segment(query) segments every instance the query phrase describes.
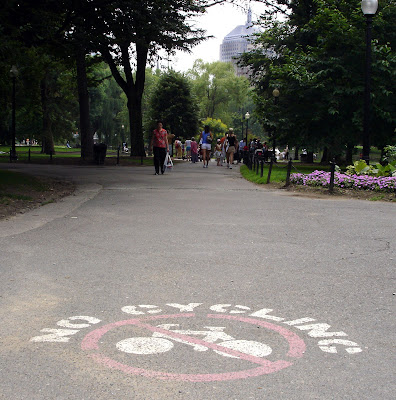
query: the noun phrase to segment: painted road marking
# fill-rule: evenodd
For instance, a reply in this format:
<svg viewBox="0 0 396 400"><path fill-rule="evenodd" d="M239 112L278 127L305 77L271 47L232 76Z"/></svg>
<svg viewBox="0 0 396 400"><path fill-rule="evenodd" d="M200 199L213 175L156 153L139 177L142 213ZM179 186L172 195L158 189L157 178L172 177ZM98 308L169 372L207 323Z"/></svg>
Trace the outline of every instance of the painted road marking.
<svg viewBox="0 0 396 400"><path fill-rule="evenodd" d="M117 342L116 347L121 351L129 354L146 355L157 354L166 352L170 350L174 347L173 343L168 340L160 338L150 337L133 337Z"/></svg>
<svg viewBox="0 0 396 400"><path fill-rule="evenodd" d="M225 346L208 342L190 335L182 334L156 326L152 325L146 322L162 319L195 318L196 314L183 313L185 314L161 315L144 317L141 319L133 319L115 322L101 327L89 333L82 341L81 348L86 351L93 351L90 355L94 360L110 368L119 370L128 374L145 376L168 380L179 380L195 382L203 382L239 379L273 373L292 365L290 361L281 360L275 361L270 361L262 358L256 355L247 354L240 349L240 345L235 343L228 348ZM224 353L239 359L246 360L259 366L252 369L223 373L201 374L179 374L157 371L153 371L123 364L100 353L99 342L105 334L114 329L127 325L131 325L140 328L146 329L150 332L167 336L194 345L206 347L220 353ZM294 333L284 328L265 321L243 317L227 315L208 314L206 317L210 319L232 320L266 328L279 334L289 343L289 349L287 356L293 358L302 358L306 347L304 341ZM268 348L263 347L261 355L273 352ZM236 346L238 350L234 349Z"/></svg>
<svg viewBox="0 0 396 400"><path fill-rule="evenodd" d="M107 367L119 370L129 374L168 380L181 380L195 382L217 381L239 379L273 373L288 367L295 361L303 356L306 349L305 341L298 335L305 335L305 339L311 343L313 339L320 350L332 357L341 355L354 357L362 351L362 347L356 342L349 340L347 333L341 330L334 329L328 324L309 317L289 318L273 315L273 309L269 308L254 309L244 305L227 303L210 305L206 308L202 303L167 303L162 306L152 304L128 305L121 308L122 312L133 315L132 319L115 322L94 329L93 325L103 322L95 317L78 315L59 320L56 324L56 328L41 328L41 335L32 337L29 341L48 345L72 345L81 339L80 332L88 332L82 340L81 349L95 361ZM238 360L248 361L253 368L228 372L192 374L182 373L170 373L145 369L121 363L103 354L100 348L101 339L106 333L124 326L130 326L151 333L151 336L140 336L114 340L114 354L125 353L123 359L129 359L136 363L150 355L158 355L157 361L161 359L161 354L171 351L180 351L180 344L189 346L195 351L205 354L215 353L220 356L230 358L235 367L242 364ZM273 349L265 343L240 337L236 338L227 332L237 323L239 335L243 335L243 328L254 325L276 333L289 345L285 360L269 361L266 357L274 354ZM191 322L195 328L198 317L203 329L180 329L179 321L163 321L167 319L181 319ZM202 323L203 318L211 323ZM179 313L173 314L176 308ZM191 367L184 363L187 369ZM116 338L119 333L115 332Z"/></svg>

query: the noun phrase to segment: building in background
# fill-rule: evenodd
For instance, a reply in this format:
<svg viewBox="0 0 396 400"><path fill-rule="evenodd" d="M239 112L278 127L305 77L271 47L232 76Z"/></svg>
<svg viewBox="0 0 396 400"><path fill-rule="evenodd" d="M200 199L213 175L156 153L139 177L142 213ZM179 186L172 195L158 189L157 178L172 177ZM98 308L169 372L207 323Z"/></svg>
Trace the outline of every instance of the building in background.
<svg viewBox="0 0 396 400"><path fill-rule="evenodd" d="M220 61L225 62L231 62L234 66L237 76L248 76L247 68L242 68L237 65L238 59L242 53L250 51L253 46L248 39L255 33L259 33L258 29L252 26L252 13L249 7L248 13L247 20L245 25L240 25L233 29L229 34L225 36L221 45L220 46Z"/></svg>

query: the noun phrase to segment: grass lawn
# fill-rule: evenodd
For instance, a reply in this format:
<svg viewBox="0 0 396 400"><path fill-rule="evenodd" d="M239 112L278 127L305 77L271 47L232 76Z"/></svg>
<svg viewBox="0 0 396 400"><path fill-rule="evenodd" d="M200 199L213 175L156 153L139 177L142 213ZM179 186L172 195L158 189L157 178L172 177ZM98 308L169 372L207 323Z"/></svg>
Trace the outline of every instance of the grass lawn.
<svg viewBox="0 0 396 400"><path fill-rule="evenodd" d="M246 179L252 182L259 184L266 184L269 170L269 165L265 164L263 172L263 178L260 177L261 172L260 167L258 175L254 170L249 170L246 165L242 165L240 169L242 176ZM301 172L300 173L308 174L316 170L330 171L330 165L312 164L306 165L308 164L295 163L293 162L292 170L291 173ZM273 183L282 183L286 181L287 167L287 163L278 163L273 165L270 182Z"/></svg>
<svg viewBox="0 0 396 400"><path fill-rule="evenodd" d="M65 146L55 146L55 153L52 157L52 162L49 154L41 154L41 146L16 146L16 150L18 158L18 162L29 162L29 148L30 150L30 162L35 163L47 163L51 162L54 164L87 164L90 162L84 162L81 158L81 154L80 149L72 148L70 149ZM133 157L124 153L120 153L120 165L141 165L141 157ZM116 165L117 150L107 149L105 165ZM9 146L0 146L0 162L9 163ZM143 165L153 165L153 161L152 157L143 158Z"/></svg>

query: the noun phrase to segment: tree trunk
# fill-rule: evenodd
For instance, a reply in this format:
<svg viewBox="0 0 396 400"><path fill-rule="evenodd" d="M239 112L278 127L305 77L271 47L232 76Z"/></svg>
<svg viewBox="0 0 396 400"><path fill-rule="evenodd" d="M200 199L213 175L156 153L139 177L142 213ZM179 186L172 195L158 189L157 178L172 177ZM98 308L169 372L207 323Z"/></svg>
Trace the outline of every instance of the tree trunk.
<svg viewBox="0 0 396 400"><path fill-rule="evenodd" d="M128 102L127 104L128 108L130 125L131 129L130 130L131 150L130 155L133 156L146 157L144 146L143 132L142 123L142 98L135 93L128 96Z"/></svg>
<svg viewBox="0 0 396 400"><path fill-rule="evenodd" d="M327 163L328 161L328 148L326 145L323 150L323 154L321 159L321 163Z"/></svg>
<svg viewBox="0 0 396 400"><path fill-rule="evenodd" d="M127 104L130 124L131 151L129 155L145 157L146 155L144 147L144 143L142 121L142 99L144 90L145 78L145 73L148 51L147 45L136 44L136 78L134 79L130 63L129 44L123 44L120 47L125 78L121 76L112 55L107 47L102 48L102 55L108 64L114 78L126 95L128 100Z"/></svg>
<svg viewBox="0 0 396 400"><path fill-rule="evenodd" d="M86 68L85 49L81 46L77 49L76 56L77 75L78 93L79 100L80 122L81 152L81 157L84 159L93 160L93 137L90 122L90 113L89 94L88 89Z"/></svg>
<svg viewBox="0 0 396 400"><path fill-rule="evenodd" d="M55 154L54 148L54 144L52 130L52 124L50 116L48 104L49 100L49 96L48 94L49 90L48 83L48 73L46 72L44 77L41 82L41 96L42 116L43 120L42 143L42 153L49 154Z"/></svg>
<svg viewBox="0 0 396 400"><path fill-rule="evenodd" d="M295 148L294 160L299 160L299 148L297 145Z"/></svg>
<svg viewBox="0 0 396 400"><path fill-rule="evenodd" d="M353 153L354 145L349 143L347 144L346 157L346 164L351 165L353 164Z"/></svg>

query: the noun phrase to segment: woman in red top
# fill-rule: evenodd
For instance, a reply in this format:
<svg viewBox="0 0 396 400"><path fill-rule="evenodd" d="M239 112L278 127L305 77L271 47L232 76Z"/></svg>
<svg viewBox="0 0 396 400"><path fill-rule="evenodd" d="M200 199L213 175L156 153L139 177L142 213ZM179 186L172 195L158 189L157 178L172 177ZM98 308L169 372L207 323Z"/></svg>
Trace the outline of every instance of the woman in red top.
<svg viewBox="0 0 396 400"><path fill-rule="evenodd" d="M161 168L161 174L164 174L164 165L166 154L168 150L168 146L167 131L163 129L163 125L161 121L157 121L157 129L154 130L150 145L150 150L153 149L154 157L155 175L159 175L160 166Z"/></svg>

